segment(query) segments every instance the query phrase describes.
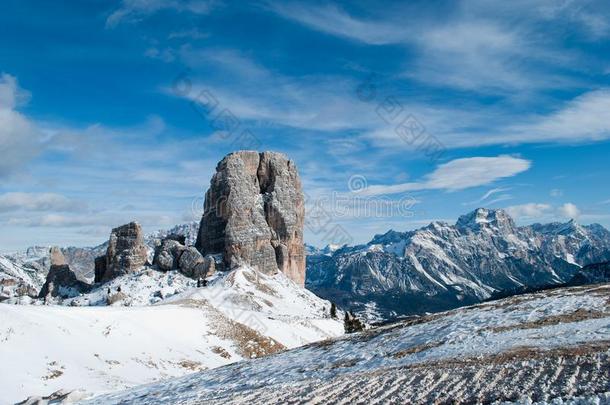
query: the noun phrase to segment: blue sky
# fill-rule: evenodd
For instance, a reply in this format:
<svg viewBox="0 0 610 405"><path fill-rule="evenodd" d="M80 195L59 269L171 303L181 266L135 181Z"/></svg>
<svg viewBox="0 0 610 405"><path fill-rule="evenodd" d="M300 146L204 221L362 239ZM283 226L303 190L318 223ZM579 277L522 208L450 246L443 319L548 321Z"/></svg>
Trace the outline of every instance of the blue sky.
<svg viewBox="0 0 610 405"><path fill-rule="evenodd" d="M147 0L50 2L8 0L0 8L0 252L37 244L92 245L106 240L111 227L136 219L149 231L196 219L217 161L230 151L243 148L283 151L298 164L314 218L324 217L324 222L308 223L306 241L319 245L338 241L365 242L376 233L416 228L434 220L454 221L458 216L480 206L507 209L521 223L576 220L610 226L610 192L607 188L610 138L610 4L602 1L440 1L319 3L288 1L224 2L220 0ZM346 236L337 240L335 229Z"/></svg>

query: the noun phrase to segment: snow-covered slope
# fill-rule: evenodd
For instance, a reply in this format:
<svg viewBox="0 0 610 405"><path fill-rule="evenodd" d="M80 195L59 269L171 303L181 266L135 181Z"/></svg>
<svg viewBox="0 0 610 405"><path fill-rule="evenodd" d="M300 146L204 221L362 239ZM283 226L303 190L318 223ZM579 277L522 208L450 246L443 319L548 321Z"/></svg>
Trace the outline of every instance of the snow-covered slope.
<svg viewBox="0 0 610 405"><path fill-rule="evenodd" d="M24 252L12 255L0 255L0 301L4 300L11 297L23 295L36 295L44 283L50 265L47 248L33 247Z"/></svg>
<svg viewBox="0 0 610 405"><path fill-rule="evenodd" d="M246 362L242 362L212 370L91 399L90 404L297 404L343 403L348 404L408 404L533 403L607 404L610 399L610 284L596 286L551 290L540 293L515 297L428 316L336 339L312 344L305 347Z"/></svg>
<svg viewBox="0 0 610 405"><path fill-rule="evenodd" d="M567 283L583 265L605 261L610 258L610 232L598 225L582 226L573 222L517 227L511 218L502 210L479 209L460 218L455 225L437 222L415 231L401 233L393 231L377 236L366 245L314 253L308 256L306 286L317 294L358 312L383 319L397 316L444 310L478 302L498 293L513 292L529 288Z"/></svg>
<svg viewBox="0 0 610 405"><path fill-rule="evenodd" d="M195 282L176 272L163 273L147 269L137 275L123 276L80 297L50 306L0 304L0 404L11 403L33 395L47 395L60 389L83 390L91 394L111 391L161 379L215 367L240 360L256 357L343 334L343 323L329 317L330 304L291 282L281 273L271 276L261 274L249 268L241 268L221 274L206 287L196 288ZM109 297L113 305L106 307Z"/></svg>

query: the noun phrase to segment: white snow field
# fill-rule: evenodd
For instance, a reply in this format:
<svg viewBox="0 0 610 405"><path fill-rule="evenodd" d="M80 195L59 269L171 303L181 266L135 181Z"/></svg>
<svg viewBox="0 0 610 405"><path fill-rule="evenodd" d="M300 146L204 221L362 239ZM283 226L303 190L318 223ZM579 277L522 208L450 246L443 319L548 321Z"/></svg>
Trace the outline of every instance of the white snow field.
<svg viewBox="0 0 610 405"><path fill-rule="evenodd" d="M211 370L93 398L84 402L90 404L387 404L466 404L535 403L608 404L610 399L610 284L552 290L490 302L395 324L336 339L332 339L254 360L241 362Z"/></svg>
<svg viewBox="0 0 610 405"><path fill-rule="evenodd" d="M76 299L63 301L63 305L18 305L0 304L0 404L16 403L32 396L46 396L61 389L66 392L77 391L71 397L84 397L178 376L280 351L343 334L343 322L329 317L330 304L293 283L280 273L273 276L264 275L248 268L241 268L221 275L204 288L191 288L193 281L176 272L172 274L146 270L137 275L125 276ZM118 284L126 297L109 306L105 305L107 287L114 292Z"/></svg>

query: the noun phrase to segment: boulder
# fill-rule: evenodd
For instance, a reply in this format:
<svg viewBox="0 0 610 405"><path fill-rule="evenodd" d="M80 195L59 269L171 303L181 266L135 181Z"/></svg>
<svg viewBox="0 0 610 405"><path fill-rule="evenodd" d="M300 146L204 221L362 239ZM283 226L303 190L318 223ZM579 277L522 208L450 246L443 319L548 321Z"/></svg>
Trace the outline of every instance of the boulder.
<svg viewBox="0 0 610 405"><path fill-rule="evenodd" d="M138 271L147 263L147 249L144 243L143 233L140 225L136 222L132 222L113 229L110 236L109 243L106 253L104 263L99 257L95 262L96 273L95 282L102 282L110 280L122 275Z"/></svg>
<svg viewBox="0 0 610 405"><path fill-rule="evenodd" d="M179 271L188 277L195 279L204 278L215 273L215 265L213 257L209 256L204 257L195 247L189 247L184 250L179 260Z"/></svg>
<svg viewBox="0 0 610 405"><path fill-rule="evenodd" d="M45 282L39 294L39 298L45 298L49 296L54 297L68 298L73 297L90 290L91 285L79 280L75 274L66 263L64 256L59 248L54 247L50 249L51 264L50 269Z"/></svg>
<svg viewBox="0 0 610 405"><path fill-rule="evenodd" d="M200 225L196 246L204 255L222 254L224 267L229 269L242 265L248 265L268 275L281 271L298 284L304 286L305 260L303 238L304 210L304 200L301 184L296 166L282 154L271 152L240 151L228 155L218 164L205 199L203 216Z"/></svg>
<svg viewBox="0 0 610 405"><path fill-rule="evenodd" d="M178 269L179 265L179 261L182 254L186 247L178 241L174 239L167 239L167 238L162 241L160 246L156 249L153 261L153 264L157 266L159 270L168 271Z"/></svg>

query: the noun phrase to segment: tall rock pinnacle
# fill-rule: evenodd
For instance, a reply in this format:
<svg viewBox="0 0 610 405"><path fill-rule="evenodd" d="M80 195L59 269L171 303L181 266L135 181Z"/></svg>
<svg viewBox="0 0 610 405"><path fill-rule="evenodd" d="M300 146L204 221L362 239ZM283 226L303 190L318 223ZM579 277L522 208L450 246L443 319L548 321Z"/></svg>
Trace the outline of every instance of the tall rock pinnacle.
<svg viewBox="0 0 610 405"><path fill-rule="evenodd" d="M105 256L101 256L95 259L95 282L105 282L121 275L133 272L138 271L147 263L147 250L144 242L142 228L137 222L132 222L113 229L110 236L109 243Z"/></svg>
<svg viewBox="0 0 610 405"><path fill-rule="evenodd" d="M304 212L304 199L300 181L296 166L282 154L271 152L240 151L227 155L218 165L205 199L204 212L201 222L196 246L204 255L221 253L226 267L231 268L241 265L249 265L264 273L271 274L279 270L299 285L304 285L305 269L305 260L303 238Z"/></svg>

